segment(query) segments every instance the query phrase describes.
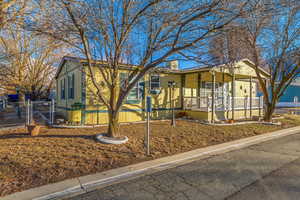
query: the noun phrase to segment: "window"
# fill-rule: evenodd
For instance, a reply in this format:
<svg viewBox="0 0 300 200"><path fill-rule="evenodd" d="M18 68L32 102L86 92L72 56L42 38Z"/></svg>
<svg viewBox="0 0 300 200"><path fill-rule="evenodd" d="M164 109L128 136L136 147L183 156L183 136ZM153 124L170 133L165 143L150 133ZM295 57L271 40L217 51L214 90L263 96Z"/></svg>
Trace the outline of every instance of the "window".
<svg viewBox="0 0 300 200"><path fill-rule="evenodd" d="M136 84L129 92L128 96L127 97L128 100L135 100L139 99L139 91L138 84Z"/></svg>
<svg viewBox="0 0 300 200"><path fill-rule="evenodd" d="M156 90L160 88L160 76L158 75L151 75L150 78L150 90Z"/></svg>
<svg viewBox="0 0 300 200"><path fill-rule="evenodd" d="M75 79L75 75L73 74L70 76L68 76L68 98L70 99L74 99L74 91Z"/></svg>
<svg viewBox="0 0 300 200"><path fill-rule="evenodd" d="M212 93L213 83L211 82L201 82L200 96L203 97L211 97ZM215 93L216 97L221 97L223 96L222 89L224 87L225 96L227 92L226 89L226 85L221 83L217 83L219 82L215 83Z"/></svg>
<svg viewBox="0 0 300 200"><path fill-rule="evenodd" d="M143 83L144 82L140 81L129 91L127 98L127 100L131 101L134 100L134 101L138 100L138 101L143 98ZM120 73L120 87L124 87L125 81L127 80L128 76L128 74L126 73ZM137 102L131 102L134 103L139 103Z"/></svg>
<svg viewBox="0 0 300 200"><path fill-rule="evenodd" d="M61 82L60 86L61 85L60 89L61 87L61 99L65 99L65 78L60 81Z"/></svg>
<svg viewBox="0 0 300 200"><path fill-rule="evenodd" d="M124 84L125 86L125 82L126 80L128 75L126 74L128 73L121 72L120 75L120 86L121 88L125 87Z"/></svg>

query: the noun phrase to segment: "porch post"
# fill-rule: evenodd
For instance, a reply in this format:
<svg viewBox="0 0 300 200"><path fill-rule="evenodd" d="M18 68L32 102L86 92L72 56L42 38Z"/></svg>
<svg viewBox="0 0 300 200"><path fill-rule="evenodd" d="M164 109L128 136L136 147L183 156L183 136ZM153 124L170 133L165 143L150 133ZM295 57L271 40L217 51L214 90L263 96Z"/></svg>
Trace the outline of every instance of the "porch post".
<svg viewBox="0 0 300 200"><path fill-rule="evenodd" d="M235 104L235 74L233 70L232 78L232 82L231 85L232 83L231 90L231 103L232 109L231 107L232 111L232 120L236 119L235 118L234 114Z"/></svg>
<svg viewBox="0 0 300 200"><path fill-rule="evenodd" d="M184 105L184 101L185 87L185 74L181 75L181 86L180 90L181 96L181 105L182 109L185 109Z"/></svg>
<svg viewBox="0 0 300 200"><path fill-rule="evenodd" d="M250 119L252 119L252 101L253 95L252 94L253 90L252 86L253 88L252 80L252 76L250 76Z"/></svg>
<svg viewBox="0 0 300 200"><path fill-rule="evenodd" d="M202 78L201 73L198 73L198 84L197 88L198 86L197 91L197 104L199 109L201 105L200 106L201 102L200 96L201 92L200 90L201 88L201 80Z"/></svg>
<svg viewBox="0 0 300 200"><path fill-rule="evenodd" d="M212 109L212 114L211 123L214 123L215 119L214 120L215 108L215 86L216 80L215 73L213 70L212 75L212 104L211 104L212 106L211 111Z"/></svg>

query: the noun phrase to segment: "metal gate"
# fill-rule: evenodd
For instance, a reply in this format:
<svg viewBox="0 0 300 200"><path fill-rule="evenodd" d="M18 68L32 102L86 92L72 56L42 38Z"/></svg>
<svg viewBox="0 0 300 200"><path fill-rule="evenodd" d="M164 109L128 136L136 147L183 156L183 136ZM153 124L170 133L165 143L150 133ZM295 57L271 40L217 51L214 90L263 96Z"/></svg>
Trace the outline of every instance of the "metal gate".
<svg viewBox="0 0 300 200"><path fill-rule="evenodd" d="M46 123L47 125L51 125L54 123L55 117L55 102L54 100L50 101L34 101L28 100L26 103L26 124L39 123Z"/></svg>

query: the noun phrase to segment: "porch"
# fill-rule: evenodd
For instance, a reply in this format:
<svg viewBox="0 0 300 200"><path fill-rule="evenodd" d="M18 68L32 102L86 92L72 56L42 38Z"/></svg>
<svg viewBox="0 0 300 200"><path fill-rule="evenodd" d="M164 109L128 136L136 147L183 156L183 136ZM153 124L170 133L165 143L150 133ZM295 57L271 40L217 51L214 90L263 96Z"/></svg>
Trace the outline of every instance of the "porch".
<svg viewBox="0 0 300 200"><path fill-rule="evenodd" d="M189 115L195 118L199 118L204 119L211 122L223 120L234 119L251 119L255 116L260 118L263 114L263 97L234 97L228 96L230 97L215 97L214 99L211 97L183 97L183 107L184 111L188 112Z"/></svg>
<svg viewBox="0 0 300 200"><path fill-rule="evenodd" d="M246 60L246 61L234 63L233 65L224 65L207 68L200 68L196 70L192 70L184 76L184 83L182 100L182 104L184 111L193 118L199 119L211 122L222 120L252 119L255 117L261 117L263 114L263 108L264 106L263 97L258 97L259 84L257 79L255 70L252 67L252 63ZM261 76L266 82L268 79L268 74L262 70L261 72Z"/></svg>

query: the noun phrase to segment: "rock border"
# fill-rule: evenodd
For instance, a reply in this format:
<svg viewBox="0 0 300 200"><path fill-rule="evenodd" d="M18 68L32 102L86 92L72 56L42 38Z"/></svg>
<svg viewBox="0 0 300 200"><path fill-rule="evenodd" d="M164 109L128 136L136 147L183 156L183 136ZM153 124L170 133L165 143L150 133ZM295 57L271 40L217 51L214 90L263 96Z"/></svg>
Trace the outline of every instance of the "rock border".
<svg viewBox="0 0 300 200"><path fill-rule="evenodd" d="M279 126L283 124L280 122L262 122L262 124L267 125L275 125Z"/></svg>
<svg viewBox="0 0 300 200"><path fill-rule="evenodd" d="M99 134L97 135L96 136L96 140L97 140L102 143L109 144L123 144L127 142L128 141L128 137L126 136L122 136L124 137L123 139L115 138L110 138L106 136L104 135L106 134Z"/></svg>
<svg viewBox="0 0 300 200"><path fill-rule="evenodd" d="M53 125L49 125L49 127L56 128L68 128L72 129L77 128L91 128L102 127L106 127L109 125L107 124L90 125L64 125L66 124L62 125L54 124ZM135 122L121 122L120 125L124 125L137 124L146 123L146 121L137 121ZM151 123L156 122L160 122L169 121L171 120L167 120L163 119L164 120L150 120Z"/></svg>
<svg viewBox="0 0 300 200"><path fill-rule="evenodd" d="M231 123L225 123L227 122L221 123L212 123L205 121L201 120L185 119L181 119L183 118L177 120L179 120L192 122L199 123L204 125L215 126L232 126L239 125L256 124L273 125L279 126L283 124L280 122L274 122L258 121L243 121ZM274 120L279 119L283 119L283 117L276 117L278 118L273 118Z"/></svg>

